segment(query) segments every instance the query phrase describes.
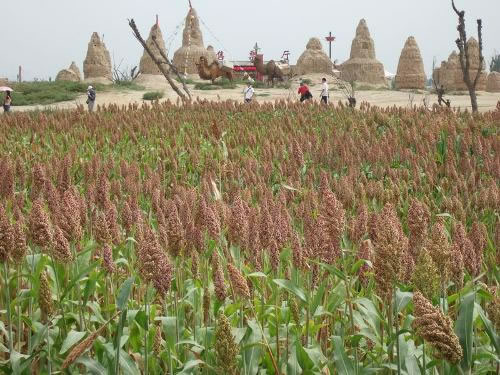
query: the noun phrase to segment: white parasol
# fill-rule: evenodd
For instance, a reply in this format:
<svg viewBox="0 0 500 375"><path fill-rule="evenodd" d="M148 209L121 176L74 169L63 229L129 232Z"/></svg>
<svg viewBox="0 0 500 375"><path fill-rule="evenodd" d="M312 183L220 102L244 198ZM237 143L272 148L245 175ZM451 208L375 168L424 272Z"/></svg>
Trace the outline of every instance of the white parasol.
<svg viewBox="0 0 500 375"><path fill-rule="evenodd" d="M8 91L12 92L15 91L11 88L6 86L0 86L0 92L4 92Z"/></svg>

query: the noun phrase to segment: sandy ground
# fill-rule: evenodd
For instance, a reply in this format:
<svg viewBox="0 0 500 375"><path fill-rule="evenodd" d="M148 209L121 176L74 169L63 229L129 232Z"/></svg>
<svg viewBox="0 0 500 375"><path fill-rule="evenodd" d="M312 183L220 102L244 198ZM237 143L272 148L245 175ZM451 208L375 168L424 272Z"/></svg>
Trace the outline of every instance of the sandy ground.
<svg viewBox="0 0 500 375"><path fill-rule="evenodd" d="M364 90L356 92L357 103L367 102L374 106L385 107L395 106L408 108L411 104L421 106L425 99L430 107L437 102L437 95L426 93L414 94L409 92L389 90ZM148 76L143 78L139 83L147 88L143 91L121 91L113 90L97 93L97 104L104 105L110 104L125 105L132 103L143 103L143 93L150 91L164 91L164 100L169 99L175 103L177 96L163 77ZM214 101L231 99L236 100L243 100L243 94L244 84L235 89L207 90L194 90L194 85L188 85L193 98L205 99ZM299 79L293 79L291 89L265 88L255 89L256 96L255 100L259 102L274 101L278 99L287 99L298 100L297 90ZM13 107L12 111L22 111L52 109L70 109L75 108L79 105L85 105L86 96L82 95L73 101L59 103L47 106L25 106ZM500 98L500 93L478 92L478 101L481 111L494 110ZM450 99L453 107L466 108L470 109L470 100L467 94L461 95L449 95L445 97ZM310 86L315 101L319 101L321 74L304 76L313 82ZM340 89L336 89L330 79L330 100L336 103L340 100L345 102L346 98Z"/></svg>

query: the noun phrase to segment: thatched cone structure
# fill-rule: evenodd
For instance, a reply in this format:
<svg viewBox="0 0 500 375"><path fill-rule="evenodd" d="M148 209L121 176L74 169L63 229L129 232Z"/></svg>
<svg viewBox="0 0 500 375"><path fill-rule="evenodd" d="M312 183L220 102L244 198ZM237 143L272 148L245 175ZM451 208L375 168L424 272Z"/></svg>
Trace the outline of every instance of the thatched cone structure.
<svg viewBox="0 0 500 375"><path fill-rule="evenodd" d="M433 72L433 77L436 83L443 86L446 90L467 91L468 89L463 79L463 73L461 67L458 53L454 50L450 55L447 61L443 61L440 67ZM472 37L467 41L470 59L470 66L469 71L471 80L475 80L479 66L479 43ZM487 73L485 71L485 66L483 66L483 70L478 80L476 88L477 91L482 91L486 90Z"/></svg>
<svg viewBox="0 0 500 375"><path fill-rule="evenodd" d="M362 18L356 30L356 35L352 43L351 50L350 59L345 62L340 66L341 76L345 81L353 81L376 85L386 85L385 73L383 64L376 60L375 47L374 41L371 37L366 21Z"/></svg>
<svg viewBox="0 0 500 375"><path fill-rule="evenodd" d="M495 72L491 72L488 76L487 81L486 91L497 93L495 92L500 92L500 73L493 71Z"/></svg>
<svg viewBox="0 0 500 375"><path fill-rule="evenodd" d="M146 42L147 46L151 49L158 60L163 61L163 59L160 52L157 48L152 38L155 37L161 51L166 55L166 49L165 44L161 30L157 19L156 23L151 28L149 36ZM143 55L140 61L139 70L141 74L162 75L160 70L146 51L144 51Z"/></svg>
<svg viewBox="0 0 500 375"><path fill-rule="evenodd" d="M187 15L183 35L182 47L174 53L173 63L180 73L194 74L198 72L196 65L199 61L201 56L204 56L209 64L216 60L216 54L212 51L208 51L204 46L203 38L200 27L198 16L194 8L190 8Z"/></svg>
<svg viewBox="0 0 500 375"><path fill-rule="evenodd" d="M68 69L64 69L59 72L56 77L56 81L63 81L80 82L81 80L81 75L80 71L75 62L72 62L72 63Z"/></svg>
<svg viewBox="0 0 500 375"><path fill-rule="evenodd" d="M300 75L312 73L320 73L331 74L333 69L333 64L330 59L327 55L323 50L321 42L318 38L311 38L307 44L306 49L299 58L296 65L296 72Z"/></svg>
<svg viewBox="0 0 500 375"><path fill-rule="evenodd" d="M423 61L421 55L418 45L414 37L410 36L407 40L401 54L395 79L395 85L396 89L425 89L426 78Z"/></svg>
<svg viewBox="0 0 500 375"><path fill-rule="evenodd" d="M87 55L83 65L84 79L87 81L103 83L112 83L112 71L111 58L109 52L97 33L94 32L88 45Z"/></svg>

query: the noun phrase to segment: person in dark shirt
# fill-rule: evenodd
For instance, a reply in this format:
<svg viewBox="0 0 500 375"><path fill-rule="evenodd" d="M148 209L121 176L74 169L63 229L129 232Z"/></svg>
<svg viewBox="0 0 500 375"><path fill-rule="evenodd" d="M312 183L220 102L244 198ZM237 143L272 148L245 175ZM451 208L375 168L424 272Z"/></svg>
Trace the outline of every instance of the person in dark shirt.
<svg viewBox="0 0 500 375"><path fill-rule="evenodd" d="M95 102L96 98L96 93L95 89L91 86L89 86L87 92L87 99L86 104L87 102L89 112L93 112Z"/></svg>

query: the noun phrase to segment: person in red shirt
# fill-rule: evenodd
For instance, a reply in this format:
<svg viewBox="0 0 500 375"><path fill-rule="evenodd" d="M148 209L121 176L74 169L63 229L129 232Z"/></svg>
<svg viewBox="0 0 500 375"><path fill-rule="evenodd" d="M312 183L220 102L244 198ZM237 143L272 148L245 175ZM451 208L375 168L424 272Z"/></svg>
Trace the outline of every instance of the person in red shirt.
<svg viewBox="0 0 500 375"><path fill-rule="evenodd" d="M308 87L305 83L301 82L300 81L300 86L297 93L301 95L300 100L300 102L303 102L312 98L313 97Z"/></svg>

